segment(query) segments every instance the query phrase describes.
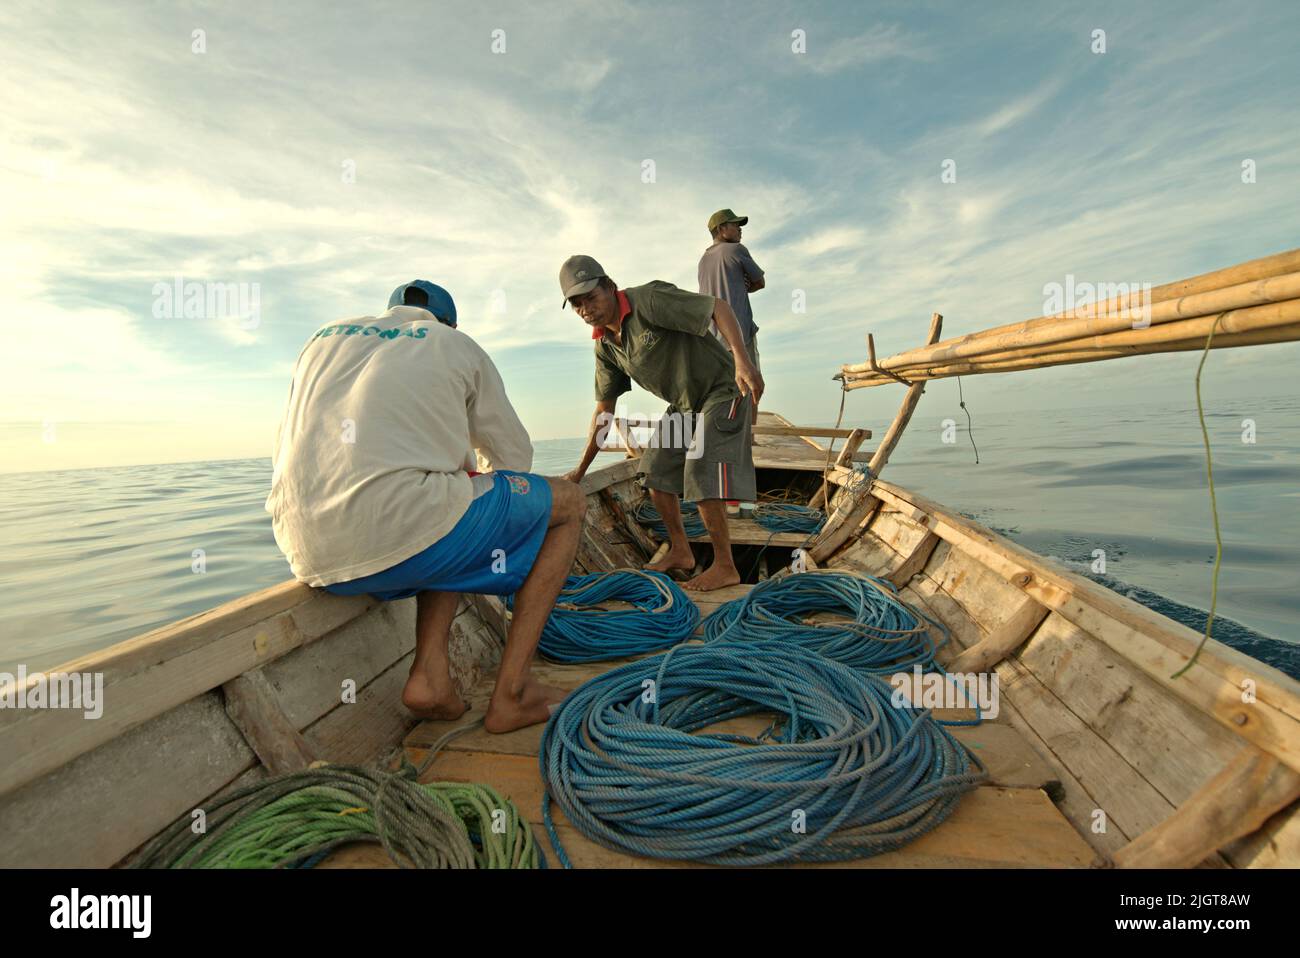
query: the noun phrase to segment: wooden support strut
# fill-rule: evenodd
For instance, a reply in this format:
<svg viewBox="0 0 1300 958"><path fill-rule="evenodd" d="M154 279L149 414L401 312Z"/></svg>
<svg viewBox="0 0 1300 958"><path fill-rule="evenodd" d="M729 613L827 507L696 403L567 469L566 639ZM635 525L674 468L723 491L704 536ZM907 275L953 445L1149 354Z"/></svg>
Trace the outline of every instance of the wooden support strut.
<svg viewBox="0 0 1300 958"><path fill-rule="evenodd" d="M867 341L869 356L869 369L873 372L886 377L906 386L910 387L913 383L903 378L890 370L884 369L878 365L876 355L874 344L874 340L872 334L868 334Z"/></svg>
<svg viewBox="0 0 1300 958"><path fill-rule="evenodd" d="M833 464L832 469L837 467L852 470L855 456L861 444L866 438L870 438L870 431L863 429L852 429L848 431L845 445L838 454ZM810 508L823 509L828 499L827 486L829 479L824 479L822 484L810 500L808 504Z"/></svg>
<svg viewBox="0 0 1300 958"><path fill-rule="evenodd" d="M857 530L880 503L870 495L864 495L837 522L829 521L809 551L814 560L822 562L842 546ZM879 474L902 435L925 389L925 383L919 382L910 385L897 414L872 458L869 467L873 482ZM942 328L942 316L938 313L932 314L926 345L931 345L938 341Z"/></svg>
<svg viewBox="0 0 1300 958"><path fill-rule="evenodd" d="M311 764L317 757L306 741L280 707L271 684L260 668L240 675L222 686L226 712L267 770L273 775L300 770Z"/></svg>
<svg viewBox="0 0 1300 958"><path fill-rule="evenodd" d="M1031 597L1026 596L1005 621L982 640L971 646L955 658L946 668L951 672L981 673L989 671L1010 655L1026 641L1046 618L1050 610Z"/></svg>
<svg viewBox="0 0 1300 958"><path fill-rule="evenodd" d="M872 458L869 467L873 478L878 477L900 439L925 389L925 382L917 382L910 385L897 414ZM938 313L933 313L926 345L931 345L938 341L942 327L942 316Z"/></svg>
<svg viewBox="0 0 1300 958"><path fill-rule="evenodd" d="M629 535L635 544L646 557L654 556L662 544L638 523L623 507L620 500L608 489L601 489L598 494L604 504L614 518Z"/></svg>
<svg viewBox="0 0 1300 958"><path fill-rule="evenodd" d="M1246 746L1225 767L1178 807L1166 820L1145 832L1113 855L1114 866L1122 868L1189 868L1195 866L1232 841L1255 831L1272 815L1300 797L1300 775L1274 757L1253 746Z"/></svg>
<svg viewBox="0 0 1300 958"><path fill-rule="evenodd" d="M932 531L928 531L926 535L918 542L906 559L893 570L887 578L896 588L900 589L907 585L915 575L923 570L940 541L940 537Z"/></svg>

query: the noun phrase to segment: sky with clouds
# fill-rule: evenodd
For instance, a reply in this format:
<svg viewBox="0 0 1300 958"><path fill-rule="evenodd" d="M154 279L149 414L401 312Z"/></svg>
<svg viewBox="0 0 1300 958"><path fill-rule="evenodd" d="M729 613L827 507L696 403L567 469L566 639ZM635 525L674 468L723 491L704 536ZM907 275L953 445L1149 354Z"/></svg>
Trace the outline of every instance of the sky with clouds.
<svg viewBox="0 0 1300 958"><path fill-rule="evenodd" d="M1296 246L1300 181L1300 72L1294 64L1300 4L1248 3L564 3L561 13L530 3L201 4L7 3L0 7L0 210L0 471L268 456L298 350L319 325L382 311L394 286L418 276L443 284L456 296L462 327L494 356L524 422L536 439L581 435L592 410L590 338L578 319L559 308L558 265L572 252L590 252L624 286L661 278L693 290L709 213L726 206L751 217L744 241L767 274L767 288L753 297L770 407L799 422L835 419L838 364L864 360L867 331L885 355L918 345L935 310L950 336L1041 314L1046 283L1078 280L1161 283ZM1007 415L1023 403L1052 407L1161 400L1189 389L1196 353L964 380L966 400L982 412ZM1211 398L1293 391L1300 344L1218 352L1206 376ZM158 315L156 289L176 281L257 285L256 309L216 319ZM900 396L894 387L851 393L845 419L883 430ZM932 384L927 404L955 405L956 385ZM656 413L662 404L637 391L631 408ZM1244 159L1256 161L1257 182L1241 182ZM956 162L956 183L940 181L945 159ZM807 52L792 51L793 31L805 31ZM1106 53L1092 52L1096 29L1106 32ZM795 289L806 297L806 313L791 310Z"/></svg>

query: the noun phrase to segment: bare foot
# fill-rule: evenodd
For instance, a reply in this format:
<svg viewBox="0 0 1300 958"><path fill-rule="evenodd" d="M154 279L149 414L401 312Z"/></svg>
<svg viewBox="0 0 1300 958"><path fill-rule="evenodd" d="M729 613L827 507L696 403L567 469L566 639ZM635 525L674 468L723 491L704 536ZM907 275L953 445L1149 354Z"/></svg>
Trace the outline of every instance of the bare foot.
<svg viewBox="0 0 1300 958"><path fill-rule="evenodd" d="M459 695L449 676L435 680L423 671L412 671L402 693L403 704L419 718L448 721L457 719L467 711L468 705Z"/></svg>
<svg viewBox="0 0 1300 958"><path fill-rule="evenodd" d="M741 583L741 578L734 564L723 566L715 562L707 570L684 583L684 589L695 591L710 591Z"/></svg>
<svg viewBox="0 0 1300 958"><path fill-rule="evenodd" d="M684 570L689 571L695 568L696 562L694 554L688 549L683 552L670 551L663 558L656 562L647 563L643 566L646 570L667 573L674 570Z"/></svg>
<svg viewBox="0 0 1300 958"><path fill-rule="evenodd" d="M547 721L551 713L551 706L560 703L568 695L566 691L543 684L530 677L519 696L513 696L499 687L494 690L484 720L484 728L491 733L504 733Z"/></svg>

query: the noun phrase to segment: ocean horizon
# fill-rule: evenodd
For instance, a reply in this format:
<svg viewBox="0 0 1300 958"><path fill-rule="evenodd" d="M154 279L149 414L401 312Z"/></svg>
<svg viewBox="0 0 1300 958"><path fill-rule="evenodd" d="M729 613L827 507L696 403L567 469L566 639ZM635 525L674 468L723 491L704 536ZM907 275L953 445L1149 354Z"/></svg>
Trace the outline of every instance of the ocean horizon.
<svg viewBox="0 0 1300 958"><path fill-rule="evenodd" d="M46 669L293 577L273 538L264 503L272 474L270 457L0 474L0 582L10 600L0 613L0 671ZM886 478L935 499L1038 553L1198 630L1204 629L1214 549L1200 433L1193 406L1172 404L1135 412L1128 407L1074 414L1065 409L979 415L972 430L932 415L915 419L886 470ZM1296 589L1300 552L1300 399L1277 397L1252 403L1252 413L1270 425L1253 445L1241 442L1240 416L1231 410L1208 413L1224 547L1215 637L1296 675L1300 668L1300 589ZM535 472L561 476L577 462L583 439L535 440ZM617 461L603 454L593 468Z"/></svg>

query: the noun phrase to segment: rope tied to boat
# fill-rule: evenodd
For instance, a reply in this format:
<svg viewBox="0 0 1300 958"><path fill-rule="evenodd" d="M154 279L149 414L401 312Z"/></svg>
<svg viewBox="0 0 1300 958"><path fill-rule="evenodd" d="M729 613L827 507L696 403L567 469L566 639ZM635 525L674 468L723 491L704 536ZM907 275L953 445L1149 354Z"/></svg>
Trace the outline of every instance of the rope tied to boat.
<svg viewBox="0 0 1300 958"><path fill-rule="evenodd" d="M891 705L891 687L877 676L858 671L799 645L718 641L703 645L683 644L661 654L616 668L574 690L553 714L543 733L538 763L547 790L543 800L543 821L561 864L571 866L553 822L552 800L585 836L609 848L655 858L695 860L724 865L756 865L795 861L828 861L867 857L899 848L942 823L963 794L987 778L982 764L923 710ZM718 722L764 712L775 714L773 740L706 729Z"/></svg>
<svg viewBox="0 0 1300 958"><path fill-rule="evenodd" d="M580 576L569 576L556 604L544 626L538 649L543 656L555 662L578 663L626 657L664 649L690 637L700 623L700 610L668 575L655 571L626 569ZM613 601L627 602L632 608L605 608L600 604Z"/></svg>

